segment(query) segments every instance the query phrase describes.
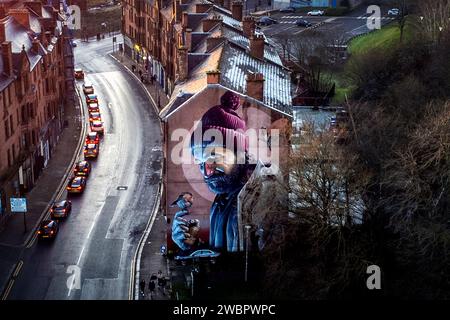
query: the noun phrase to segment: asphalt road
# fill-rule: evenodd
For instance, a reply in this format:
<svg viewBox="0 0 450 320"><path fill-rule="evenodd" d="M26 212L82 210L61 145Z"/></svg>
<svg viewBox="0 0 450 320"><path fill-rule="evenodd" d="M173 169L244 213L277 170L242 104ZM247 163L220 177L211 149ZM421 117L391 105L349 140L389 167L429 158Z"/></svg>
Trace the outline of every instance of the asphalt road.
<svg viewBox="0 0 450 320"><path fill-rule="evenodd" d="M307 29L303 27L296 26L295 22L299 19L304 19L312 23L315 29L321 31L328 32L334 35L339 36L344 35L345 38L349 39L354 36L366 33L370 31L367 25L367 19L370 15L366 13L366 7L362 7L344 16L333 17L327 16L308 16L303 13L275 13L270 16L280 23L267 26L262 26L261 29L267 37L272 37L279 34L289 34L294 37ZM381 11L382 15L380 22L382 26L393 21L393 17L387 16L387 8L383 7Z"/></svg>
<svg viewBox="0 0 450 320"><path fill-rule="evenodd" d="M158 173L161 167L161 154L157 146L161 146L161 135L156 113L142 88L131 75L123 71L108 54L112 49L112 39L108 38L99 42L79 43L75 49L76 65L84 69L86 74L86 79L92 82L99 98L100 107L105 127L105 134L102 140L98 159L92 161L93 167L85 193L79 196L68 196L73 204L72 214L60 224L60 231L54 242L35 241L32 246L24 251L22 259L24 263L7 299L128 299L131 262L141 235L150 217L159 180ZM75 269L80 271L79 283L73 275ZM118 186L124 186L127 190L118 190Z"/></svg>

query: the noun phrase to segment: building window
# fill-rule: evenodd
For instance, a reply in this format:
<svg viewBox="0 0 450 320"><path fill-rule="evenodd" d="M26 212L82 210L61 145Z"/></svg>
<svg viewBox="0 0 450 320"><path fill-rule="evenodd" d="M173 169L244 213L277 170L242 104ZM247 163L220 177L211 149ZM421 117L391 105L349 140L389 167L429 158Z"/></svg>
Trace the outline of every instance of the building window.
<svg viewBox="0 0 450 320"><path fill-rule="evenodd" d="M11 167L12 165L11 156L11 152L9 148L7 151L8 167Z"/></svg>
<svg viewBox="0 0 450 320"><path fill-rule="evenodd" d="M9 124L8 120L5 120L4 123L5 130L5 134L6 140L10 137L10 133Z"/></svg>

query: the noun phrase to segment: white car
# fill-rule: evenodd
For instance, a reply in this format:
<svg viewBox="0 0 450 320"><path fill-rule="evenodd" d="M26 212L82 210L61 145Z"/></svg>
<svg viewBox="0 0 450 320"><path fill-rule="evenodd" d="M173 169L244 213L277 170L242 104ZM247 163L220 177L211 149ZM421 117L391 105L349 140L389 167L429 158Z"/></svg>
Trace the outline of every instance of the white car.
<svg viewBox="0 0 450 320"><path fill-rule="evenodd" d="M400 11L398 8L394 8L389 10L388 11L388 15L396 16L399 15Z"/></svg>
<svg viewBox="0 0 450 320"><path fill-rule="evenodd" d="M314 11L310 11L306 14L309 16L322 16L324 15L324 11L320 10L312 10Z"/></svg>

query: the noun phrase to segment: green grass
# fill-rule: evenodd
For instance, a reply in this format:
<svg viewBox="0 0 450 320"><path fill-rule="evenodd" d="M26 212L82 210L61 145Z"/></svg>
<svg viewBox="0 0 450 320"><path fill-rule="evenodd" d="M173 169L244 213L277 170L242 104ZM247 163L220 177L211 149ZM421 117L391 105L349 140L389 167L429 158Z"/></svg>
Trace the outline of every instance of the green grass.
<svg viewBox="0 0 450 320"><path fill-rule="evenodd" d="M360 37L353 39L350 43L348 49L350 54L354 55L366 52L373 49L390 50L388 49L392 48L400 42L400 29L397 22L393 22L379 30L370 33ZM403 41L409 41L412 37L411 27L407 20L404 30Z"/></svg>

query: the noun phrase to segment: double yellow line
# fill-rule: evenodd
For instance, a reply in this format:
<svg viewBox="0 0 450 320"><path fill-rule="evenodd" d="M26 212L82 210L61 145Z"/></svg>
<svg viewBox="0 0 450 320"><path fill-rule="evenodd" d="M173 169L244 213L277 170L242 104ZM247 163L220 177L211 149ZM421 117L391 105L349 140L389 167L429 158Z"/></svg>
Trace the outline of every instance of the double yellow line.
<svg viewBox="0 0 450 320"><path fill-rule="evenodd" d="M9 281L5 291L2 296L1 299L2 300L6 300L14 284L15 280L19 274L23 266L23 262L21 259L16 266L13 273L11 278Z"/></svg>

